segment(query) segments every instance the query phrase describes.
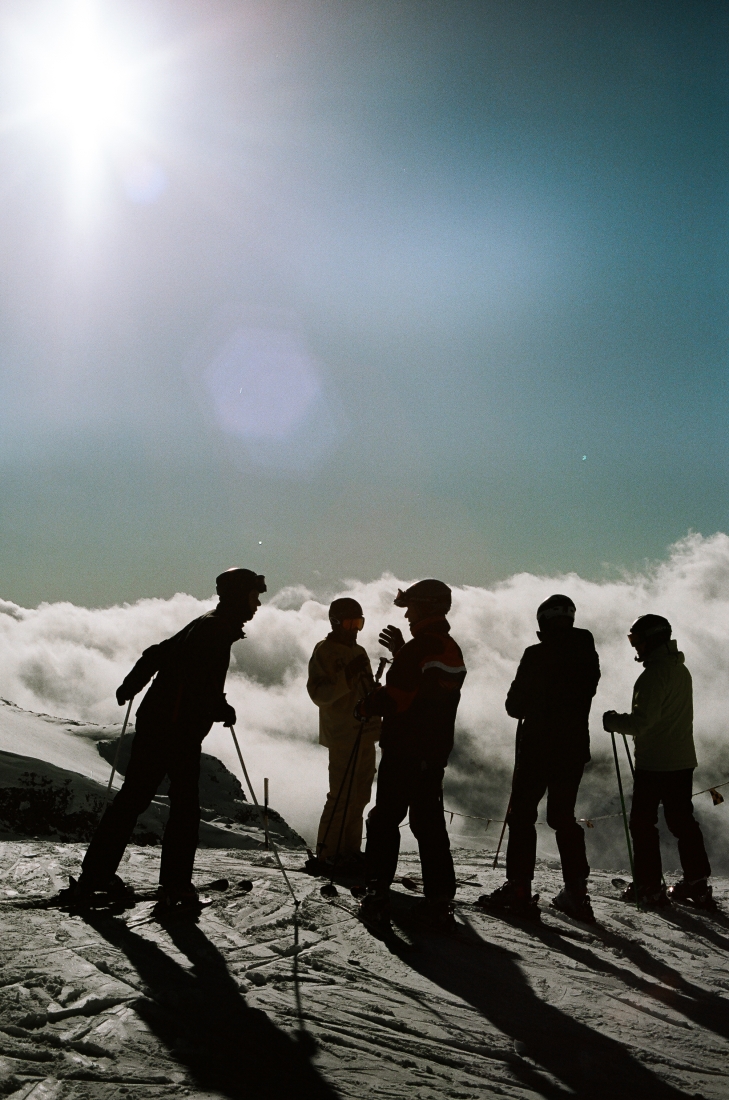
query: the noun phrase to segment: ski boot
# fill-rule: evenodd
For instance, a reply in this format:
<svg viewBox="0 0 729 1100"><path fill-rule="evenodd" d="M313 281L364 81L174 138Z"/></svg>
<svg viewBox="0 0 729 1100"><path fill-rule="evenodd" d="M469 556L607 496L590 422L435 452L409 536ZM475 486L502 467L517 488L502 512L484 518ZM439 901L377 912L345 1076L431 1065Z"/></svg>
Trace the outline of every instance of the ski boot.
<svg viewBox="0 0 729 1100"><path fill-rule="evenodd" d="M337 873L345 877L358 877L362 876L364 872L365 860L364 853L360 852L355 852L340 857L335 866Z"/></svg>
<svg viewBox="0 0 729 1100"><path fill-rule="evenodd" d="M403 922L416 924L424 929L443 933L456 932L459 928L454 916L452 900L439 898L421 898L408 912L406 917L403 913Z"/></svg>
<svg viewBox="0 0 729 1100"><path fill-rule="evenodd" d="M155 914L159 920L189 917L197 917L205 906L211 904L212 899L200 897L195 887L191 883L181 887L159 886Z"/></svg>
<svg viewBox="0 0 729 1100"><path fill-rule="evenodd" d="M493 893L481 895L475 905L487 911L506 914L523 919L540 921L540 913L537 903L539 898L538 894L531 895L531 882L517 882L508 880Z"/></svg>
<svg viewBox="0 0 729 1100"><path fill-rule="evenodd" d="M587 880L580 879L570 883L565 883L564 887L551 902L552 907L572 918L585 923L592 924L596 923L589 896L587 892Z"/></svg>
<svg viewBox="0 0 729 1100"><path fill-rule="evenodd" d="M385 891L374 889L368 889L361 897L358 914L358 918L366 924L371 924L377 927L390 927L390 906L389 889Z"/></svg>
<svg viewBox="0 0 729 1100"><path fill-rule="evenodd" d="M668 889L667 895L670 900L678 903L713 912L718 910L717 904L713 897L713 891L706 878L701 879L690 882L684 878Z"/></svg>
<svg viewBox="0 0 729 1100"><path fill-rule="evenodd" d="M329 878L334 870L332 860L322 859L317 856L309 849L307 849L308 856L303 868L305 872L315 877L324 877Z"/></svg>
<svg viewBox="0 0 729 1100"><path fill-rule="evenodd" d="M59 892L58 901L61 906L76 910L99 908L132 907L134 903L134 890L130 887L116 874L104 884L94 884L88 881L83 873L77 881L72 875L69 879L69 887Z"/></svg>
<svg viewBox="0 0 729 1100"><path fill-rule="evenodd" d="M621 895L621 900L638 904L645 909L657 909L669 907L671 903L666 890L665 885L661 884L657 887L647 888L641 887L636 891L635 883L630 883Z"/></svg>

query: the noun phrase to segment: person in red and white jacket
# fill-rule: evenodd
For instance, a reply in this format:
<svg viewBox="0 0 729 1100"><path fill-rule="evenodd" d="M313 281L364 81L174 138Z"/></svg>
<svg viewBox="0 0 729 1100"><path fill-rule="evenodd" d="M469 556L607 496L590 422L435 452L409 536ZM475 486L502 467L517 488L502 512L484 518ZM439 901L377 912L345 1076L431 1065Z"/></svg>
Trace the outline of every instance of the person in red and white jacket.
<svg viewBox="0 0 729 1100"><path fill-rule="evenodd" d="M448 924L452 921L451 904L457 886L443 810L442 782L454 739L455 718L466 670L461 650L451 635L446 615L451 605L451 589L439 580L423 580L397 595L394 606L404 607L413 638L406 643L400 629L390 625L381 632L379 641L394 654L385 685L371 693L359 704L355 715L362 718L380 715L383 720L380 740L382 755L378 776L376 804L368 816L365 858L366 893L360 910L363 917L386 922L389 910L389 888L395 876L400 845L400 825L408 814L410 827L418 842L423 876L424 903L423 916L429 923Z"/></svg>

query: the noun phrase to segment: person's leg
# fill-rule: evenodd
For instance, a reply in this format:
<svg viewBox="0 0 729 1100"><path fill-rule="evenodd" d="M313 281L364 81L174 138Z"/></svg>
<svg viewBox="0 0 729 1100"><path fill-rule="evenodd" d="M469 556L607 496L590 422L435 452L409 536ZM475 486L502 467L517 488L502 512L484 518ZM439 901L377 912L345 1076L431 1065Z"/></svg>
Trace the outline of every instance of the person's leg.
<svg viewBox="0 0 729 1100"><path fill-rule="evenodd" d="M333 859L336 851L343 819L348 787L351 774L351 763L356 740L347 738L333 744L329 748L329 790L319 826L317 841L316 853L319 859ZM346 829L342 837L341 855L344 849ZM361 840L356 850L360 850Z"/></svg>
<svg viewBox="0 0 729 1100"><path fill-rule="evenodd" d="M535 825L538 814L538 806L547 789L547 769L539 763L523 761L518 765L514 776L508 822L509 835L507 844L506 863L507 880L519 884L529 884L533 878L536 859L537 838Z"/></svg>
<svg viewBox="0 0 729 1100"><path fill-rule="evenodd" d="M409 802L409 778L407 762L389 754L385 750L381 759L377 784L376 803L367 818L367 837L365 855L365 880L369 889L385 893L395 878L400 844L400 824L407 814Z"/></svg>
<svg viewBox="0 0 729 1100"><path fill-rule="evenodd" d="M360 746L342 842L342 853L345 857L360 853L362 845L363 827L363 812L371 798L373 781L375 773L376 761L375 743L369 738L363 736Z"/></svg>
<svg viewBox="0 0 729 1100"><path fill-rule="evenodd" d="M199 783L201 744L195 737L184 737L170 749L167 773L170 778L169 798L170 802L170 812L163 839L159 881L167 890L180 890L190 886L198 838L200 816Z"/></svg>
<svg viewBox="0 0 729 1100"><path fill-rule="evenodd" d="M659 833L657 828L658 808L661 798L661 777L666 773L635 769L633 795L629 823L634 849L634 868L636 889L650 893L661 890L662 870Z"/></svg>
<svg viewBox="0 0 729 1100"><path fill-rule="evenodd" d="M555 830L557 844L560 854L564 882L568 885L586 883L590 870L586 854L584 831L575 818L575 804L584 768L584 762L551 765L548 775L548 794L546 816L548 825Z"/></svg>
<svg viewBox="0 0 729 1100"><path fill-rule="evenodd" d="M414 763L412 775L409 814L410 828L418 841L423 877L423 891L427 900L452 900L456 892L456 881L448 834L444 817L442 788L444 768L423 762Z"/></svg>
<svg viewBox="0 0 729 1100"><path fill-rule="evenodd" d="M711 874L711 869L700 827L694 816L693 810L692 793L693 768L679 771L662 773L661 791L666 825L677 840L680 860L685 880L690 883L707 879Z"/></svg>
<svg viewBox="0 0 729 1100"><path fill-rule="evenodd" d="M105 886L115 873L134 829L138 817L150 804L167 771L164 736L138 728L133 741L131 755L122 787L104 813L88 848L82 864L81 884L93 888Z"/></svg>

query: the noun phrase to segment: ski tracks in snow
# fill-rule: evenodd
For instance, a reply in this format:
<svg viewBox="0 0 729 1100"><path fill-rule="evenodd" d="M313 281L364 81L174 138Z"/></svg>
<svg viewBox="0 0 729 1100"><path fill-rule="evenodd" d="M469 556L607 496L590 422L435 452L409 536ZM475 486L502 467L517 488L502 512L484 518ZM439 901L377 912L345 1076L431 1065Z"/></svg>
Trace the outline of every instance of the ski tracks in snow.
<svg viewBox="0 0 729 1100"><path fill-rule="evenodd" d="M200 882L225 876L231 884L194 923L142 923L148 904L115 916L70 917L40 904L79 865L83 847L36 842L0 844L0 919L2 926L0 988L0 1086L5 1093L62 1100L152 1097L374 1097L418 1100L559 1097L725 1098L729 1092L729 918L677 908L643 914L619 901L609 873L596 873L591 886L598 925L584 926L547 908L560 886L557 868L540 862L534 887L542 896L542 924L509 923L473 907L477 896L502 881L485 854L457 851L459 886L457 918L464 928L458 937L420 933L407 923L405 938L375 936L354 917L352 900L341 887L341 905L320 897L320 881L302 873L299 854L281 853L300 902L296 911L280 873L263 854L200 850L195 871ZM133 848L120 871L139 890L153 888L158 870L159 848ZM413 903L412 891L398 885L394 917ZM399 873L418 883L416 857L404 855ZM725 913L729 912L729 886L721 880L715 890ZM253 890L237 885L252 879Z"/></svg>

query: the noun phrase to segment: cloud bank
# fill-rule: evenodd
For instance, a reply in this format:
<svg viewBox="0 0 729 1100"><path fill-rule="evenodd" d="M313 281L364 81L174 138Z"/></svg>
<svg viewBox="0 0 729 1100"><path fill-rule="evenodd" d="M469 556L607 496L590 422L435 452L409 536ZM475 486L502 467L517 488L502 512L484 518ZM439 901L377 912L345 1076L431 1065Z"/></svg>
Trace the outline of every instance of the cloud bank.
<svg viewBox="0 0 729 1100"><path fill-rule="evenodd" d="M617 810L610 740L600 727L603 709L628 710L633 683L639 671L626 637L631 621L648 610L668 616L694 679L696 740L700 763L695 781L702 787L729 777L726 701L729 667L729 536L721 533L708 537L691 535L672 546L665 561L610 581L593 582L572 574L546 577L520 573L490 588L456 588L450 620L469 669L459 713L457 743L447 775L446 804L462 813L503 818L513 759L515 723L505 714L503 701L524 648L535 640L535 607L554 591L566 591L577 605L577 624L593 631L604 672L592 710L593 763L586 774L578 810L587 817ZM288 587L273 595L247 627L248 637L234 647L227 693L238 712L243 749L260 789L263 775L270 777L272 800L297 831L312 837L326 788L326 752L317 745L317 713L305 690L307 662L314 644L326 635L328 600L303 587ZM67 603L43 604L31 610L0 600L0 694L25 708L104 724L121 719L113 691L144 648L166 637L215 604L180 593L168 600L145 599L131 605L92 610ZM374 661L381 651L376 636L387 622L407 626L392 601L397 589L413 582L387 574L370 583L350 581L335 595L352 594L362 603L367 621L361 639ZM620 867L625 864L619 821L589 830L593 861ZM714 808L706 795L696 805L712 838L715 864L724 863L727 806ZM238 771L228 732L216 725L204 746ZM454 830L482 838L482 825L455 820ZM544 828L539 835L542 852L553 852L551 834Z"/></svg>

